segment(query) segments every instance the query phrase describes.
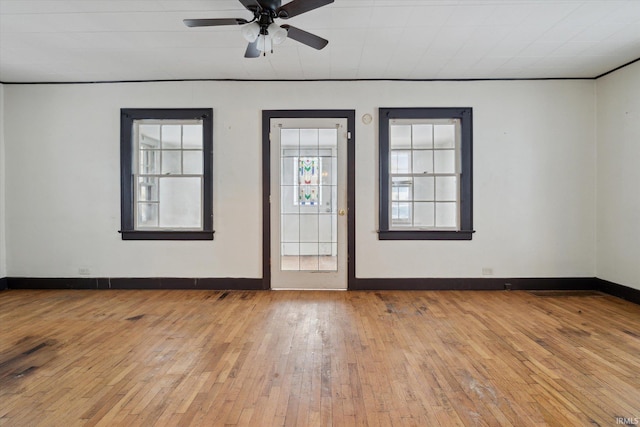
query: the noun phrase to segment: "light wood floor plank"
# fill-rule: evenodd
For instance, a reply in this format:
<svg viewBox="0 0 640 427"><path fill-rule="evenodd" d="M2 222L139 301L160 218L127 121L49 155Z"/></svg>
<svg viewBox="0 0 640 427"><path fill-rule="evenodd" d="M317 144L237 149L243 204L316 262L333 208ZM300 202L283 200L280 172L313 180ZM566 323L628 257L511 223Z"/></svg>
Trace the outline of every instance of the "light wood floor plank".
<svg viewBox="0 0 640 427"><path fill-rule="evenodd" d="M5 291L0 293L0 425L13 426L429 426L553 426L616 425L616 417L640 418L640 307L616 298L595 293L464 292L452 291L440 292L162 291Z"/></svg>

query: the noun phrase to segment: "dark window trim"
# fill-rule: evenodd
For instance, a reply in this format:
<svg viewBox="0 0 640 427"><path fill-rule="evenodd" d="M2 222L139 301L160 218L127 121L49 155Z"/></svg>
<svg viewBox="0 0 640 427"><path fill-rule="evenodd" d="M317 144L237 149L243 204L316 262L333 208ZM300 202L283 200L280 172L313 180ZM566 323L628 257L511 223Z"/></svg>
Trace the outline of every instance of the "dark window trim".
<svg viewBox="0 0 640 427"><path fill-rule="evenodd" d="M347 130L350 134L347 145L347 219L348 223L347 250L347 289L353 289L356 282L356 254L355 247L356 211L355 196L356 192L355 181L356 130L355 121L355 110L262 110L262 177L263 193L262 197L263 219L263 289L270 289L271 285L271 212L270 208L271 178L270 130L271 119L286 118L347 118Z"/></svg>
<svg viewBox="0 0 640 427"><path fill-rule="evenodd" d="M121 173L121 228L120 232L123 240L213 240L213 129L213 108L179 108L173 109L165 108L157 109L121 108L120 149ZM143 119L169 120L173 119L180 120L203 119L203 157L204 161L203 174L203 229L191 231L187 230L134 230L134 185L132 165L132 151L133 147L132 128L134 120L141 120Z"/></svg>
<svg viewBox="0 0 640 427"><path fill-rule="evenodd" d="M380 194L379 209L379 230L378 235L380 240L471 240L473 233L472 205L473 201L472 180L473 175L472 148L472 108L468 107L458 108L379 108L379 190ZM389 121L395 119L449 119L452 118L460 119L461 127L461 148L460 229L456 231L444 230L389 230L389 223L389 143Z"/></svg>

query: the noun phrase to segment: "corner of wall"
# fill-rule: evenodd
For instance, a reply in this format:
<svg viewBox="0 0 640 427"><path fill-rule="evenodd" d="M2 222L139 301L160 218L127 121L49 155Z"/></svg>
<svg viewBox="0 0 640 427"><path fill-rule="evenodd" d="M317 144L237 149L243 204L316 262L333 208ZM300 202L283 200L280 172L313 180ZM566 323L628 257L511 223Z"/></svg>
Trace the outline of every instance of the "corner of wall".
<svg viewBox="0 0 640 427"><path fill-rule="evenodd" d="M4 123L5 115L4 85L0 82L0 289L2 289L3 280L7 275L6 241L6 197L5 186L6 178L5 169L6 171L5 152Z"/></svg>
<svg viewBox="0 0 640 427"><path fill-rule="evenodd" d="M637 61L597 79L596 84L596 252L596 276L600 279L640 291L640 276L637 264L640 254L637 238L640 232L640 225L637 220L637 214L640 210L640 202L637 198L627 196L635 193L640 182L640 171L637 167L637 160L640 156L640 147L637 143L637 137L640 133L640 100L635 96L640 88L640 62Z"/></svg>

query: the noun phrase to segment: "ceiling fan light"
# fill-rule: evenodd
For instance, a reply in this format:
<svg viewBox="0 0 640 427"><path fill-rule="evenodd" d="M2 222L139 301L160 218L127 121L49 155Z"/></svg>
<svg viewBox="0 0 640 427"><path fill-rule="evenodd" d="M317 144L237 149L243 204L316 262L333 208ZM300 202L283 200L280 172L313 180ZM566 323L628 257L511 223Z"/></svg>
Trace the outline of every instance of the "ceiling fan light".
<svg viewBox="0 0 640 427"><path fill-rule="evenodd" d="M288 32L284 29L274 23L272 23L268 28L268 32L272 39L273 44L276 45L281 44L287 37Z"/></svg>
<svg viewBox="0 0 640 427"><path fill-rule="evenodd" d="M260 26L257 22L253 22L242 26L241 30L242 34L246 41L251 43L255 42L258 37L260 33Z"/></svg>
<svg viewBox="0 0 640 427"><path fill-rule="evenodd" d="M260 35L257 40L257 49L262 52L267 52L272 51L272 38L268 35Z"/></svg>

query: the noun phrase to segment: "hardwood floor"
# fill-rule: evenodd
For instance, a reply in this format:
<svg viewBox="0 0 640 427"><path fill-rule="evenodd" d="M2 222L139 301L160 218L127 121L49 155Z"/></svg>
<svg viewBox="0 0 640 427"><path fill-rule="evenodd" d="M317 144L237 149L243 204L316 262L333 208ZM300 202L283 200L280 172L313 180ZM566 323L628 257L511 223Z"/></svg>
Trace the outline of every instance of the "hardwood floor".
<svg viewBox="0 0 640 427"><path fill-rule="evenodd" d="M322 292L276 291L225 292L213 291L5 291L0 293L0 426L74 426L78 425L169 426L203 425L286 426L368 425L373 426L611 426L640 417L640 306L597 293L531 293L520 291Z"/></svg>

